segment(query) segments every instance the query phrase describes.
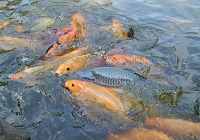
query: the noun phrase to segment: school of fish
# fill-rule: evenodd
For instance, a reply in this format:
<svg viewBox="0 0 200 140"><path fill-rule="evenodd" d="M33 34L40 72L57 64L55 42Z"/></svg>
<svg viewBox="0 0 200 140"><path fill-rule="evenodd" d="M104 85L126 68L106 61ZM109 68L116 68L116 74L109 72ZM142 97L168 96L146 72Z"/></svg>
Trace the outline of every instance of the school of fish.
<svg viewBox="0 0 200 140"><path fill-rule="evenodd" d="M68 49L70 42L81 39L78 37L84 37L86 28L86 20L81 14L75 14L72 18L72 28L66 28L50 29L38 31L33 31L30 33L39 38L54 38L55 40L45 53L41 58L46 63L38 63L39 65L20 71L12 76L11 80L16 81L25 81L29 78L39 74L44 74L53 71L55 76L59 76L86 70L88 70L92 76L93 80L89 77L85 76L86 80L74 79L68 80L65 82L65 86L72 94L74 99L84 106L97 106L118 115L127 116L129 108L125 105L124 101L120 97L121 94L111 88L118 87L131 86L136 87L150 85L151 89L156 85L163 86L138 73L138 69L142 66L150 68L157 66L150 59L139 56L127 54L118 53L126 49L126 46L122 46L117 49L113 49L109 51L103 56L99 56L90 52L89 48L84 46L74 49ZM171 119L158 117L156 118L147 118L141 128L136 127L121 133L109 133L106 140L148 140L146 139L155 140L173 140L173 138L182 137L190 138L192 136L196 137L200 136L200 124L180 119ZM126 27L117 20L114 20L111 27L108 30L116 36L121 38L130 40L134 38L134 29ZM4 36L0 36L0 41L8 42L11 44L18 44L22 45L25 41L28 45L31 41L24 39L18 40L15 38ZM4 28L10 23L7 21L0 21L0 29ZM128 119L130 123L134 121Z"/></svg>

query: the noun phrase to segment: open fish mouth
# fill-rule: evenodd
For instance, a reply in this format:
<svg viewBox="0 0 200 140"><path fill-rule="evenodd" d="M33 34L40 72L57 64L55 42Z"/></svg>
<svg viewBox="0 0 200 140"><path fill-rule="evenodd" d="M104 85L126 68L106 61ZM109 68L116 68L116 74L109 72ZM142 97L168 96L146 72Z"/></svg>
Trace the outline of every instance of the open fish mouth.
<svg viewBox="0 0 200 140"><path fill-rule="evenodd" d="M76 19L76 30L83 35L84 35L84 34L86 27L85 23L81 18L77 18L79 19Z"/></svg>

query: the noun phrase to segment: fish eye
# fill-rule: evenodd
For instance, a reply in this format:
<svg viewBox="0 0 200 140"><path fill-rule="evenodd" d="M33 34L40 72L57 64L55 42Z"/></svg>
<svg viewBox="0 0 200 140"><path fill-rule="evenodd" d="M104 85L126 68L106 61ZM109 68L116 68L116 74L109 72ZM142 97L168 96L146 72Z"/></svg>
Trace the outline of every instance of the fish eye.
<svg viewBox="0 0 200 140"><path fill-rule="evenodd" d="M74 85L76 84L72 83L72 87L76 86Z"/></svg>
<svg viewBox="0 0 200 140"><path fill-rule="evenodd" d="M68 66L67 68L68 72L70 69Z"/></svg>

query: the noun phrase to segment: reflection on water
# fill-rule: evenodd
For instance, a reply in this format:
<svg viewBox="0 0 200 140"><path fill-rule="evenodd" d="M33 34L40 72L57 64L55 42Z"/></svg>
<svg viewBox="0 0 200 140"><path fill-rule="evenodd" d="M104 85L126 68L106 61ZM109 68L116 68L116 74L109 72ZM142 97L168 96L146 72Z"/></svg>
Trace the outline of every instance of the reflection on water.
<svg viewBox="0 0 200 140"><path fill-rule="evenodd" d="M133 1L123 0L69 0L71 1L55 0L50 1L44 0L40 1L34 0L2 0L0 3L0 20L9 22L0 31L0 36L10 36L16 38L23 38L21 42L14 43L10 42L6 44L1 39L0 47L0 117L12 124L35 140L42 139L105 139L110 131L114 133L129 130L135 126L141 126L144 121L147 117L156 117L175 118L200 122L199 118L200 64L200 49L199 45L200 31L199 25L200 13L200 2L196 0L191 1L187 0L164 1L154 0L137 0ZM47 40L39 39L30 34L34 21L40 18L47 18L55 20L54 24L50 24L47 28L71 28L71 18L75 13L80 13L85 17L87 22L86 33L86 39L76 44L76 47L86 46L90 46L91 52L97 54L105 54L108 50L119 47L123 45L129 46L128 54L149 58L154 62L159 62L163 69L158 76L174 85L168 92L159 92L151 97L151 100L141 91L136 88L129 87L121 97L125 101L131 98L131 110L128 115L134 122L128 125L120 124L116 116L98 108L89 109L74 100L70 92L63 87L66 80L79 78L74 74L57 77L50 74L39 77L31 84L16 82L10 80L13 74L30 67L34 66L38 58L40 58L51 44L51 41ZM123 24L134 29L134 38L127 40L117 37L113 34L108 32L107 29L116 18ZM16 32L17 26L22 26L24 30L21 32ZM32 41L25 42L23 39Z"/></svg>

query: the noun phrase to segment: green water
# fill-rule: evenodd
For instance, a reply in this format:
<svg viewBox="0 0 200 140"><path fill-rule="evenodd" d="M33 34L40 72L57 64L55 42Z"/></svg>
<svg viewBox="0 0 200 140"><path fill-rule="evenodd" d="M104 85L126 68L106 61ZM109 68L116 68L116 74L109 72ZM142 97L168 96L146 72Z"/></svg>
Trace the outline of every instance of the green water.
<svg viewBox="0 0 200 140"><path fill-rule="evenodd" d="M39 1L33 0L0 0L0 19L10 21L9 25L0 30L0 35L3 35L15 37L30 38L27 32L31 30L34 21L41 17L45 17L55 19L55 23L49 28L58 28L71 27L71 19L73 14L80 13L85 17L87 22L86 39L75 45L80 46L89 46L95 53L101 53L122 45L133 46L129 53L130 54L146 57L154 61L158 61L167 67L160 75L160 76L174 84L175 88L168 93L156 94L154 98L145 98L139 96L141 100L137 103L140 109L136 110L133 109L130 116L134 123L127 126L121 125L115 120L109 119L109 116L104 116L100 113L103 117L98 118L98 121L91 117L94 111L88 112L86 108L78 108L65 97L72 98L71 93L64 88L65 81L74 78L78 78L73 75L70 77L66 76L56 77L53 75L45 75L33 81L34 84L27 85L26 83L15 82L10 80L11 75L34 65L34 63L39 57L43 55L51 43L48 41L40 40L43 45L36 47L13 46L17 48L15 49L11 46L6 46L11 49L0 51L0 117L6 120L28 135L34 140L42 140L85 139L105 139L110 131L115 132L119 132L133 127L144 122L144 119L149 116L159 116L167 118L179 118L196 122L200 122L199 114L200 82L200 2L196 0L191 1L187 0L170 0L166 1L154 0L93 0L71 0L67 1L61 0L43 0ZM135 32L135 38L132 40L124 40L116 37L108 32L102 27L109 26L115 18L119 20L124 24L133 28ZM26 32L16 33L15 29L17 25L22 25ZM153 110L149 114L147 110ZM1 44L0 48L5 47ZM135 92L133 96L137 96ZM152 104L157 107L152 107Z"/></svg>

